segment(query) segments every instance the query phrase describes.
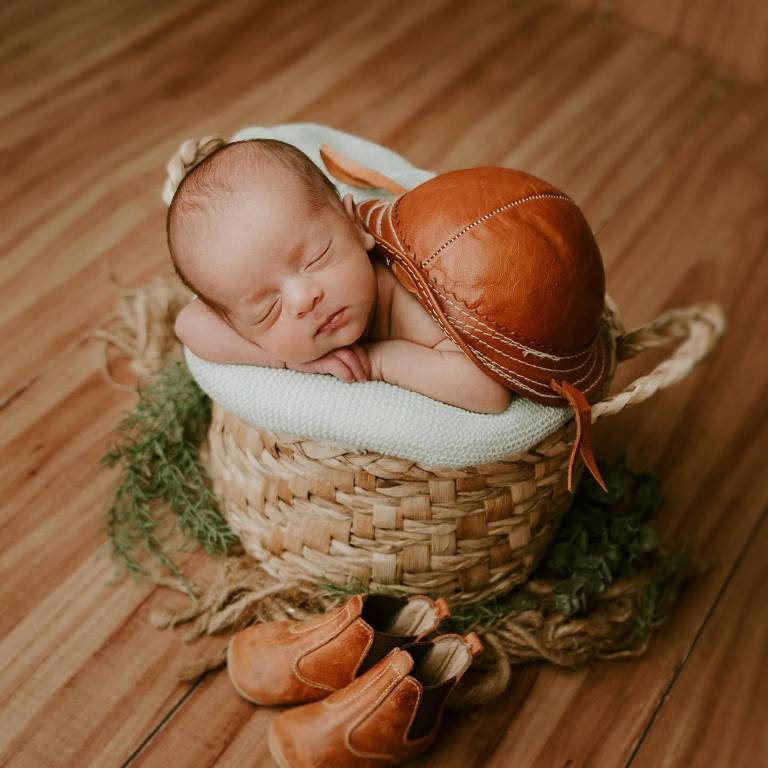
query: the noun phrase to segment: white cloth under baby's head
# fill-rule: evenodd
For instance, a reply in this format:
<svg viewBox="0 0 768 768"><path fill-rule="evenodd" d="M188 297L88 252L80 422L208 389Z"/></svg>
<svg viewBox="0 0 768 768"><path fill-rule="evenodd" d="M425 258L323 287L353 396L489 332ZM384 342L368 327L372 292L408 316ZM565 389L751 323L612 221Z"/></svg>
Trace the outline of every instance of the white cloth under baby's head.
<svg viewBox="0 0 768 768"><path fill-rule="evenodd" d="M332 376L244 365L210 363L185 350L188 367L201 388L223 407L249 423L275 431L331 442L340 446L406 458L430 466L460 467L492 462L529 449L568 421L572 414L570 408L545 406L517 396L502 414L483 414L467 411L384 382L345 383ZM433 177L434 173L418 169L389 149L356 136L325 126L307 122L265 127L248 127L234 134L232 141L253 138L272 138L290 143L302 150L328 176L318 151L324 142L353 159L388 176L409 189ZM350 192L357 203L387 193L350 187L329 176L342 196Z"/></svg>

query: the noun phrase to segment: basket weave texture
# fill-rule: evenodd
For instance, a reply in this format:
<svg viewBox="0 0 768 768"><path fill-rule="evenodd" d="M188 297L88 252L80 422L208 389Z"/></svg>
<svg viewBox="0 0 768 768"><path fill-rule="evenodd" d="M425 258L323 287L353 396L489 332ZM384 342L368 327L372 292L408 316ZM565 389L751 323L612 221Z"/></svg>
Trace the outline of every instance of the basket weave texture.
<svg viewBox="0 0 768 768"><path fill-rule="evenodd" d="M249 554L261 561L269 573L286 581L327 579L340 584L355 579L371 589L400 595L425 594L448 597L455 603L473 603L504 594L527 578L546 550L573 498L567 489L567 466L577 429L573 419L531 449L500 462L459 468L428 467L403 459L275 432L247 424L215 403L205 459L228 522ZM726 326L719 306L708 304L663 313L656 321L626 335L616 306L607 296L606 325L616 343L614 363L676 339L684 342L651 372L628 385L623 391L592 405L592 421L649 398L654 392L684 378L695 364L709 352ZM577 463L575 481L583 475L583 464Z"/></svg>
<svg viewBox="0 0 768 768"><path fill-rule="evenodd" d="M394 594L462 595L462 600L474 601L505 592L525 579L547 547L572 499L567 490L566 469L574 428L572 421L533 450L510 461L476 466L470 471L426 469L408 460L376 454L347 452L345 448L254 428L215 405L210 434L210 456L217 494L225 501L227 519L248 552L263 562L270 574L287 579L326 578L341 584L353 579Z"/></svg>

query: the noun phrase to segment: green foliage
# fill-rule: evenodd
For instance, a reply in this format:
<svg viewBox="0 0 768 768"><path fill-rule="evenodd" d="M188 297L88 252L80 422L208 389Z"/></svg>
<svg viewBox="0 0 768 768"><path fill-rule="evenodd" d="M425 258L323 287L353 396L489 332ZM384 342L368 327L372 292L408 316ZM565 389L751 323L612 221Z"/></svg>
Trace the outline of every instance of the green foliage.
<svg viewBox="0 0 768 768"><path fill-rule="evenodd" d="M684 552L660 555L658 564L653 570L652 576L645 586L637 602L636 623L635 632L630 645L643 640L657 627L663 623L689 569L690 564L687 556Z"/></svg>
<svg viewBox="0 0 768 768"><path fill-rule="evenodd" d="M323 588L323 592L334 599L342 600L346 600L357 594L366 594L371 592L368 586L356 579L352 579L347 582L342 584L338 584L323 576L319 581L320 586Z"/></svg>
<svg viewBox="0 0 768 768"><path fill-rule="evenodd" d="M211 408L210 400L199 388L183 362L174 360L165 367L152 382L140 388L138 403L118 424L119 443L102 458L102 465L122 467L122 475L105 519L113 554L134 575L147 572L139 561L146 552L177 576L184 577L163 546L171 534L163 529L169 509L174 514L171 526L183 534L185 542L195 538L211 554L226 554L237 538L227 525L221 514L207 474L198 457L199 446L205 437L210 420Z"/></svg>
<svg viewBox="0 0 768 768"><path fill-rule="evenodd" d="M586 475L580 485L571 509L564 518L554 542L537 571L537 575L557 580L554 586L555 608L568 616L583 614L594 601L614 581L628 576L655 561L659 543L656 531L646 520L663 504L658 478L646 473L635 475L627 468L623 457L612 465L601 464L600 469L609 491L605 493L590 475Z"/></svg>

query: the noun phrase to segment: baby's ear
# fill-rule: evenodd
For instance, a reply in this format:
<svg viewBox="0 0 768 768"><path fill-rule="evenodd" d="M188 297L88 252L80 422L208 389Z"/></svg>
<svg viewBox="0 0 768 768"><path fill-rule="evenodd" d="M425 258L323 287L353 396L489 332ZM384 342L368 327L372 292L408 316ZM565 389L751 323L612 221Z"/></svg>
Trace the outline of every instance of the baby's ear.
<svg viewBox="0 0 768 768"><path fill-rule="evenodd" d="M367 251L372 249L375 245L375 240L371 234L366 230L362 220L358 212L351 194L347 193L343 198L342 202L348 215L356 226L360 233L364 246Z"/></svg>

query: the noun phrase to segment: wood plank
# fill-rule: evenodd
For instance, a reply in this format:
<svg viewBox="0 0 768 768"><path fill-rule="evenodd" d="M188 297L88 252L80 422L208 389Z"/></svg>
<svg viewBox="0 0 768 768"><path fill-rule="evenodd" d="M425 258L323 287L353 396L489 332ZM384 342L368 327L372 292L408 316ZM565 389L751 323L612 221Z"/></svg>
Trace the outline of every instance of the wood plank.
<svg viewBox="0 0 768 768"><path fill-rule="evenodd" d="M101 67L120 55L143 38L194 9L176 4L159 5L151 0L134 0L129 4L110 3L106 0L81 0L77 3L59 3L44 1L4 5L5 13L0 19L3 31L0 41L0 90L3 94L0 110L0 118L20 112L59 90L69 89L90 70ZM40 41L56 39L56 45L41 45Z"/></svg>
<svg viewBox="0 0 768 768"><path fill-rule="evenodd" d="M135 399L106 385L98 369L99 347L82 343L43 371L23 396L9 404L1 416L14 435L0 449L0 495L4 500L0 522L0 600L4 607L0 620L0 707L4 713L0 730L0 763L27 766L121 765L141 741L186 694L189 687L176 681L175 669L221 646L217 638L189 647L172 633L151 630L147 617L154 606L167 600L166 590L128 579L113 583L116 567L104 542L103 518L113 490L116 475L97 467L120 415ZM173 555L178 562L204 575L211 562L199 553Z"/></svg>
<svg viewBox="0 0 768 768"><path fill-rule="evenodd" d="M614 0L611 11L617 17L628 21L676 43L700 52L716 63L726 72L737 78L756 83L768 83L768 5L760 0L730 0L726 3L715 0L698 0L694 3L683 0L646 0L640 3L633 0Z"/></svg>
<svg viewBox="0 0 768 768"><path fill-rule="evenodd" d="M718 601L713 615L694 645L690 656L675 682L670 697L665 699L648 735L641 743L632 764L633 768L670 768L683 765L692 767L717 765L732 768L753 766L768 758L768 663L768 620L766 616L765 586L768 581L768 525L765 507L760 525Z"/></svg>
<svg viewBox="0 0 768 768"><path fill-rule="evenodd" d="M146 585L122 584L113 587L108 582L114 568L104 551L94 550L86 539L83 549L89 549L88 557L66 578L57 579L52 588L50 572L47 593L0 643L4 665L0 675L1 704L4 714L0 731L3 765L44 767L51 766L121 766L141 740L141 734L149 734L186 694L188 686L175 680L176 666L192 661L221 643L208 641L193 649L168 633L147 632L153 590Z"/></svg>

